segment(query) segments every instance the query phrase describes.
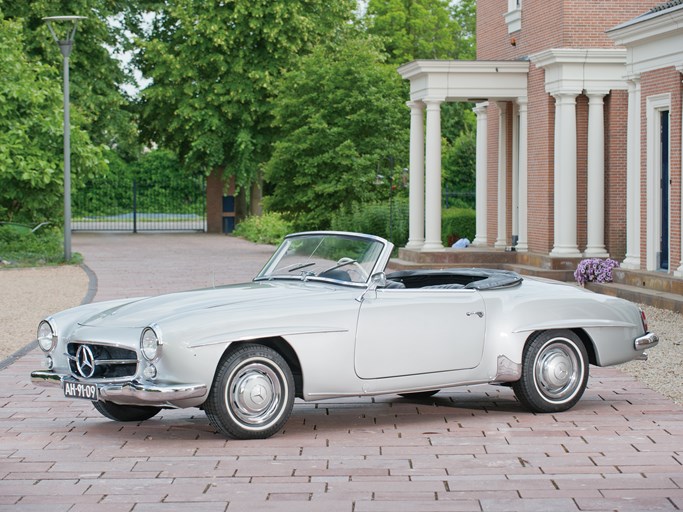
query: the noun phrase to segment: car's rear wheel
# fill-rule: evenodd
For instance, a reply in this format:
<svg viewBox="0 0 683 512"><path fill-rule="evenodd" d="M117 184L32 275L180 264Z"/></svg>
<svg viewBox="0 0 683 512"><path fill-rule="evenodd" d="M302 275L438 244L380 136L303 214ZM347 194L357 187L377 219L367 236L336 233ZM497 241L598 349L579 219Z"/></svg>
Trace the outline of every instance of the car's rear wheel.
<svg viewBox="0 0 683 512"><path fill-rule="evenodd" d="M546 413L568 410L576 404L583 394L587 384L589 372L587 351L581 339L571 330L543 331L528 341L523 354L521 379L513 384L514 392L521 403L532 411Z"/></svg>
<svg viewBox="0 0 683 512"><path fill-rule="evenodd" d="M288 419L292 411L295 391L292 372L285 360L273 349L261 345L249 344L238 349L222 360L204 409L212 425L225 435L235 439L260 439L269 437L281 429Z"/></svg>
<svg viewBox="0 0 683 512"><path fill-rule="evenodd" d="M92 403L95 409L104 416L114 421L129 422L145 421L156 415L162 409L158 407L127 405L121 405L110 402L94 401Z"/></svg>

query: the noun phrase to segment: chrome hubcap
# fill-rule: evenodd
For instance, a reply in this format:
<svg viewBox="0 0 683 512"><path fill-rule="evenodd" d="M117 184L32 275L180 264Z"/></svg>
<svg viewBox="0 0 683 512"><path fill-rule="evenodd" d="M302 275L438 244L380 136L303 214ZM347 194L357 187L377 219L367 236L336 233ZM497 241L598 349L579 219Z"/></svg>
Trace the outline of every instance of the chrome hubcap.
<svg viewBox="0 0 683 512"><path fill-rule="evenodd" d="M552 342L540 352L535 365L535 378L539 390L548 398L555 401L562 401L571 398L580 380L580 366L576 352L563 342Z"/></svg>
<svg viewBox="0 0 683 512"><path fill-rule="evenodd" d="M235 370L230 381L230 385L227 391L230 411L234 414L239 421L253 427L261 427L270 422L277 414L281 399L282 381L278 372L268 365L259 362L247 361Z"/></svg>

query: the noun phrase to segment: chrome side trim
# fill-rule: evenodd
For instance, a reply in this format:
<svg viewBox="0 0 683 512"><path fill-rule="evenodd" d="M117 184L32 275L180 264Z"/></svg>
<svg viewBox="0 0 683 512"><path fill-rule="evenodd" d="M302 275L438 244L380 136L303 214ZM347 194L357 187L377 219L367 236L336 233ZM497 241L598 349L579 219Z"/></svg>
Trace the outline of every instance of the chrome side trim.
<svg viewBox="0 0 683 512"><path fill-rule="evenodd" d="M644 335L639 337L634 340L634 346L635 350L639 351L648 349L653 347L657 345L659 340L657 335L653 333L649 332Z"/></svg>
<svg viewBox="0 0 683 512"><path fill-rule="evenodd" d="M186 385L180 384L176 385L154 384L135 380L122 383L111 383L91 382L97 384L100 400L129 405L167 405L173 402L205 396L208 390L206 385L202 384ZM31 373L31 380L34 385L45 387L61 387L64 382L83 382L66 375L61 375L49 370L36 370Z"/></svg>
<svg viewBox="0 0 683 512"><path fill-rule="evenodd" d="M495 378L492 382L498 383L509 382L513 382L518 380L521 378L522 370L522 365L514 362L504 355L499 355L497 359L497 370Z"/></svg>

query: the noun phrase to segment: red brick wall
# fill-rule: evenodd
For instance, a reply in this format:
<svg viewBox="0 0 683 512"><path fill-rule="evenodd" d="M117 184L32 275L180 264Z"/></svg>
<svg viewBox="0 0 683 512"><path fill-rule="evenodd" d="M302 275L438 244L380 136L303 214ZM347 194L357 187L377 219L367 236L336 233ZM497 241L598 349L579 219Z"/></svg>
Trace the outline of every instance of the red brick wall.
<svg viewBox="0 0 683 512"><path fill-rule="evenodd" d="M647 216L647 198L646 194L648 149L647 144L647 98L654 95L670 93L671 97L670 114L669 174L671 181L670 188L670 239L669 246L670 252L669 265L670 271L676 270L681 262L681 136L682 100L683 88L681 82L683 76L672 67L662 69L641 74L641 249L641 265L644 269L646 264Z"/></svg>
<svg viewBox="0 0 683 512"><path fill-rule="evenodd" d="M626 147L627 135L628 95L627 91L612 91L612 93L605 97L605 129L606 133L605 142L605 242L607 250L611 257L620 261L624 259L626 251L626 209L627 151Z"/></svg>
<svg viewBox="0 0 683 512"><path fill-rule="evenodd" d="M488 179L487 196L487 237L488 245L493 246L497 238L497 219L498 189L498 172L497 167L498 157L497 153L498 149L498 139L499 111L495 101L490 101L487 110L488 137L487 160L487 173Z"/></svg>
<svg viewBox="0 0 683 512"><path fill-rule="evenodd" d="M646 0L522 0L522 29L509 35L504 15L507 11L507 2L503 0L477 0L477 60L517 60L550 48L613 48L613 43L605 34L606 30L641 14L661 2ZM531 63L528 84L528 242L530 252L548 253L553 249L554 227L553 209L554 197L553 155L554 149L554 99L545 92L544 73ZM625 91L614 91L605 98L606 147L605 152L605 242L608 251L612 257L623 258L625 251L625 208L627 95ZM586 164L587 98L580 95L577 99L577 213L577 240L581 251L587 243L586 193ZM497 212L495 206L497 199L497 108L489 107L489 145L488 158L489 180L488 239L492 245L496 238ZM507 205L509 211L512 203L510 198Z"/></svg>
<svg viewBox="0 0 683 512"><path fill-rule="evenodd" d="M612 48L615 44L606 36L605 31L621 23L640 15L661 2L648 0L523 0L521 30L509 35L504 16L508 8L506 0L477 0L477 60L515 60L551 48Z"/></svg>
<svg viewBox="0 0 683 512"><path fill-rule="evenodd" d="M552 248L554 228L553 206L554 200L554 177L552 172L554 161L554 99L545 92L544 79L544 72L531 64L529 73L528 88L528 205L528 243L530 252L549 253Z"/></svg>
<svg viewBox="0 0 683 512"><path fill-rule="evenodd" d="M587 243L587 140L588 118L588 98L583 95L579 95L576 100L577 153L577 244L580 251L584 251Z"/></svg>
<svg viewBox="0 0 683 512"><path fill-rule="evenodd" d="M572 48L612 48L615 44L605 35L606 30L636 17L644 13L652 7L661 3L663 1L641 0L565 0L563 18L566 22L563 27L563 47Z"/></svg>

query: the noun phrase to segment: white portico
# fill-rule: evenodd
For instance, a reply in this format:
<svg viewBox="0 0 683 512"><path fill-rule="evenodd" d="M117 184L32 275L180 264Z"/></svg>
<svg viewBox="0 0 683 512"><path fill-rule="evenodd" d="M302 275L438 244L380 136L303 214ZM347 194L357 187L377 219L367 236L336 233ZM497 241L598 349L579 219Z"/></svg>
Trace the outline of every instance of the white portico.
<svg viewBox="0 0 683 512"><path fill-rule="evenodd" d="M545 91L555 98L554 157L554 245L550 255L564 257L608 257L604 237L605 216L604 196L605 171L604 166L605 144L604 109L604 98L612 90L627 90L627 83L624 78L626 55L625 49L552 49L530 56L532 63L545 70ZM577 141L576 99L583 93L588 99L587 166L587 244L583 254L579 249L577 242Z"/></svg>
<svg viewBox="0 0 683 512"><path fill-rule="evenodd" d="M441 240L441 130L440 107L445 101L477 101L477 146L476 207L477 231L474 244L487 245L487 157L486 101L496 101L503 105L510 101L519 105L520 121L520 142L516 167L523 178L519 180L519 198L526 195L526 109L528 61L441 61L419 60L401 66L398 70L402 77L410 81L411 89L409 106L411 110L410 155L410 216L408 249L427 251L439 251L444 249ZM498 207L498 219L505 218L506 214L506 161L499 158ZM526 200L519 203L519 217L526 219ZM526 241L526 233L522 234L520 225L519 239ZM505 130L506 123L500 123L501 130ZM504 132L501 140L506 140Z"/></svg>
<svg viewBox="0 0 683 512"><path fill-rule="evenodd" d="M604 98L613 90L626 90L628 86L624 78L626 53L624 49L551 49L530 56L528 61L416 61L400 67L398 72L411 83L411 102L410 191L410 227L407 248L424 252L444 250L441 240L441 142L440 105L446 101L476 101L477 128L476 179L476 235L472 245L502 248L510 245L509 224L512 229L512 242L517 252L529 251L528 105L529 63L544 71L545 92L555 99L554 132L554 159L551 164L553 190L551 218L538 218L533 221L553 226L549 256L562 258L607 257L605 238L605 127ZM582 150L577 139L577 98L585 94L588 106L588 131L585 150L587 156L586 213L587 217L585 251L579 248L577 222L580 203L577 190L577 154ZM488 108L495 101L498 133L488 134ZM496 160L497 178L487 172L490 157ZM494 240L489 240L486 228L496 226ZM495 193L488 190L493 184L497 189ZM493 211L496 218L488 218Z"/></svg>

